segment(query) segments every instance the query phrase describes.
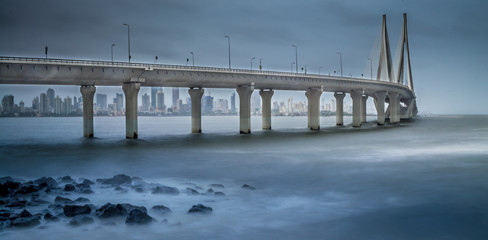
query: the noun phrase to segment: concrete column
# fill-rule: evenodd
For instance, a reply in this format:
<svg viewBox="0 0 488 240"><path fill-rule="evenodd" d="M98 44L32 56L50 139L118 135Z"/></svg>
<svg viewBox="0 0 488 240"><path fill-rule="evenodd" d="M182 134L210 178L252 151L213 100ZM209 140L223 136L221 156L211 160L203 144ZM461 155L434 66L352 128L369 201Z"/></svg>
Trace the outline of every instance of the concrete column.
<svg viewBox="0 0 488 240"><path fill-rule="evenodd" d="M268 91L261 90L259 93L261 97L262 101L262 129L265 130L271 130L271 100L274 93L273 89Z"/></svg>
<svg viewBox="0 0 488 240"><path fill-rule="evenodd" d="M377 124L380 125L384 125L385 119L385 104L386 92L382 91L375 93L375 102L377 113Z"/></svg>
<svg viewBox="0 0 488 240"><path fill-rule="evenodd" d="M241 85L243 86L238 86L236 90L239 96L240 106L239 112L240 118L240 133L243 134L247 134L251 133L251 122L250 115L251 117L250 110L250 101L252 93L253 93L254 87L253 85Z"/></svg>
<svg viewBox="0 0 488 240"><path fill-rule="evenodd" d="M80 86L80 91L82 95L83 101L83 136L85 137L92 138L94 135L93 113L93 98L96 90L96 86Z"/></svg>
<svg viewBox="0 0 488 240"><path fill-rule="evenodd" d="M361 124L362 123L366 123L367 121L367 114L366 105L368 97L369 96L363 95L361 98L360 115Z"/></svg>
<svg viewBox="0 0 488 240"><path fill-rule="evenodd" d="M131 139L138 139L138 125L137 120L138 112L138 107L137 103L138 97L138 93L140 89L140 83L124 83L122 87L126 98L126 138Z"/></svg>
<svg viewBox="0 0 488 240"><path fill-rule="evenodd" d="M204 91L205 90L200 88L196 89L192 88L188 90L188 92L191 98L191 109L192 129L192 133L201 133L201 101Z"/></svg>
<svg viewBox="0 0 488 240"><path fill-rule="evenodd" d="M391 92L393 93L388 93L389 100L390 116L390 123L396 123L400 122L400 106L399 95L400 94L396 93Z"/></svg>
<svg viewBox="0 0 488 240"><path fill-rule="evenodd" d="M353 119L352 126L355 127L360 127L361 125L360 112L361 102L362 92L360 91L351 91L350 95L352 99L353 105Z"/></svg>
<svg viewBox="0 0 488 240"><path fill-rule="evenodd" d="M335 93L334 96L336 100L336 125L338 126L342 126L343 124L343 100L345 96L345 94L343 93Z"/></svg>
<svg viewBox="0 0 488 240"><path fill-rule="evenodd" d="M319 130L320 128L320 97L322 93L322 90L317 88L311 88L307 90L305 94L308 100L308 128L311 130Z"/></svg>

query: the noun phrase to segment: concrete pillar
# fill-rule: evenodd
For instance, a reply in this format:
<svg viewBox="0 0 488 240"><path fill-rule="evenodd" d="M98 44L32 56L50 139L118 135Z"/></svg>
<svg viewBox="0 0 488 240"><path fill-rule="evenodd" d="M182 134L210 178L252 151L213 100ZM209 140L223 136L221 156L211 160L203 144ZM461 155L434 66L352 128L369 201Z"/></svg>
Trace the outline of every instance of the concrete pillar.
<svg viewBox="0 0 488 240"><path fill-rule="evenodd" d="M400 122L400 108L399 93L398 93L390 92L392 93L388 93L389 100L390 116L390 123L396 123Z"/></svg>
<svg viewBox="0 0 488 240"><path fill-rule="evenodd" d="M238 86L236 90L239 96L240 106L239 112L240 118L240 133L243 134L247 134L251 133L251 122L250 115L251 117L250 110L250 101L252 93L253 93L254 87L253 85L241 85L243 86Z"/></svg>
<svg viewBox="0 0 488 240"><path fill-rule="evenodd" d="M322 93L322 90L317 88L311 88L307 90L305 94L308 100L308 128L311 130L319 130L320 128L320 97Z"/></svg>
<svg viewBox="0 0 488 240"><path fill-rule="evenodd" d="M96 86L80 86L80 91L82 95L83 101L83 136L85 137L92 138L94 135L93 113L93 98L96 90Z"/></svg>
<svg viewBox="0 0 488 240"><path fill-rule="evenodd" d="M384 125L385 119L385 104L386 92L382 91L375 93L375 102L377 113L377 124L380 125Z"/></svg>
<svg viewBox="0 0 488 240"><path fill-rule="evenodd" d="M192 133L201 133L201 101L204 91L205 90L200 88L196 89L191 88L191 89L187 90L191 98L191 109L192 129Z"/></svg>
<svg viewBox="0 0 488 240"><path fill-rule="evenodd" d="M262 129L265 130L271 130L271 100L274 93L273 89L268 91L261 90L259 93L261 97L262 101Z"/></svg>
<svg viewBox="0 0 488 240"><path fill-rule="evenodd" d="M336 125L338 126L342 126L343 124L343 100L345 96L345 94L343 93L335 93L334 96L336 100Z"/></svg>
<svg viewBox="0 0 488 240"><path fill-rule="evenodd" d="M360 127L361 125L360 112L361 102L362 92L360 91L351 91L350 94L353 104L353 119L352 126L355 127Z"/></svg>
<svg viewBox="0 0 488 240"><path fill-rule="evenodd" d="M361 98L360 115L361 124L362 123L366 123L367 121L367 112L366 107L368 96L364 95Z"/></svg>
<svg viewBox="0 0 488 240"><path fill-rule="evenodd" d="M140 89L140 83L124 83L122 87L126 98L126 138L131 139L138 139L138 125L137 120L138 107L137 103L138 97L138 93Z"/></svg>

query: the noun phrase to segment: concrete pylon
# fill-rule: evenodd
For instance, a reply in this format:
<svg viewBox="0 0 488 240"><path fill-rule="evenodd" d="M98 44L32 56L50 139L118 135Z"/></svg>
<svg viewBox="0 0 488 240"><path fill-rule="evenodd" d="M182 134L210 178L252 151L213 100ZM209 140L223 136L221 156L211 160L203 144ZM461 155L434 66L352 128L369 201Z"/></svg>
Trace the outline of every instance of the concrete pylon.
<svg viewBox="0 0 488 240"><path fill-rule="evenodd" d="M126 114L126 138L131 139L138 139L138 106L137 102L138 98L138 93L140 89L140 83L124 83L122 87L126 98L126 110L125 108Z"/></svg>
<svg viewBox="0 0 488 240"><path fill-rule="evenodd" d="M241 85L236 88L237 92L239 96L240 106L239 112L240 118L240 133L243 134L247 134L251 133L251 121L250 116L251 118L250 109L250 99L254 89L254 85Z"/></svg>
<svg viewBox="0 0 488 240"><path fill-rule="evenodd" d="M407 17L405 12L403 15L403 27L402 32L400 38L402 42L401 47L399 62L397 74L397 82L403 84L404 66L404 59L405 55L404 53L406 49L407 72L407 84L409 88L413 91L414 90L412 76L410 60L409 47L407 29Z"/></svg>
<svg viewBox="0 0 488 240"><path fill-rule="evenodd" d="M367 121L367 102L368 96L364 95L361 98L360 115L361 124L362 123L366 123Z"/></svg>
<svg viewBox="0 0 488 240"><path fill-rule="evenodd" d="M265 130L271 130L271 100L274 93L273 89L268 91L260 90L259 94L260 94L262 101L262 129Z"/></svg>
<svg viewBox="0 0 488 240"><path fill-rule="evenodd" d="M400 106L399 93L391 92L389 93L388 94L389 101L390 117L390 123L396 123L400 122Z"/></svg>
<svg viewBox="0 0 488 240"><path fill-rule="evenodd" d="M352 108L353 114L352 112L353 116L352 126L355 127L361 127L361 123L360 112L362 92L360 91L351 91L350 94L353 104L353 110Z"/></svg>
<svg viewBox="0 0 488 240"><path fill-rule="evenodd" d="M316 88L311 88L307 90L305 94L308 100L308 128L311 130L319 130L320 128L320 98L322 93L322 89Z"/></svg>
<svg viewBox="0 0 488 240"><path fill-rule="evenodd" d="M383 15L382 30L382 37L381 42L382 40L381 46L379 60L377 75L377 80L381 80L381 79L383 72L383 68L386 72L386 77L387 81L391 82L394 81L394 74L392 68L392 61L389 40L386 22L386 15Z"/></svg>
<svg viewBox="0 0 488 240"><path fill-rule="evenodd" d="M192 129L192 133L201 133L201 102L202 96L204 92L204 89L200 88L189 88L188 92L191 98L191 112L192 126L191 124Z"/></svg>
<svg viewBox="0 0 488 240"><path fill-rule="evenodd" d="M93 113L93 100L96 89L96 87L94 86L80 86L80 91L82 95L83 101L83 136L85 137L92 138L94 135Z"/></svg>
<svg viewBox="0 0 488 240"><path fill-rule="evenodd" d="M377 124L380 125L384 125L385 121L385 101L386 95L387 95L385 91L380 91L375 93L375 104L377 112Z"/></svg>
<svg viewBox="0 0 488 240"><path fill-rule="evenodd" d="M336 100L336 125L338 126L342 126L343 124L343 100L345 96L345 94L343 93L334 93L334 96Z"/></svg>

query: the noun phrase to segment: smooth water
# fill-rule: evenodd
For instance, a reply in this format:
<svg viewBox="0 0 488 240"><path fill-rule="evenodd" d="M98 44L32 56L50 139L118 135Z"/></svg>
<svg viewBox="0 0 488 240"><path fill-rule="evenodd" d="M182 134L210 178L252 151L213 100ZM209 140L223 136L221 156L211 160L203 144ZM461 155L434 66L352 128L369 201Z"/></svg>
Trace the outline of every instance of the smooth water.
<svg viewBox="0 0 488 240"><path fill-rule="evenodd" d="M142 178L147 181L185 189L188 183L193 183L205 189L212 183L224 184L225 197L179 195L175 196L157 195L132 191L121 193L96 185L94 194L86 195L94 205L100 206L108 202L117 203L126 202L147 207L162 203L174 210L170 216L160 217L149 211L158 221L147 226L107 225L95 218L95 223L75 228L68 225L66 220L56 223L45 223L30 229L7 229L0 232L1 239L191 239L488 239L488 116L433 116L393 125L377 126L373 121L355 129L350 126L335 127L335 117L321 117L321 131L307 131L307 117L273 117L273 131L260 131L260 117L252 117L252 135L238 135L238 117L202 117L203 134L190 134L190 117L139 117L139 140L125 140L125 118L105 117L95 118L95 139L82 139L82 118L0 118L0 176L11 176L28 180L44 176L58 177L68 175L74 178L102 178L121 173ZM210 216L194 216L186 213L191 206L200 202L215 209ZM243 183L255 186L257 191L241 189ZM346 123L351 122L351 118L345 118Z"/></svg>

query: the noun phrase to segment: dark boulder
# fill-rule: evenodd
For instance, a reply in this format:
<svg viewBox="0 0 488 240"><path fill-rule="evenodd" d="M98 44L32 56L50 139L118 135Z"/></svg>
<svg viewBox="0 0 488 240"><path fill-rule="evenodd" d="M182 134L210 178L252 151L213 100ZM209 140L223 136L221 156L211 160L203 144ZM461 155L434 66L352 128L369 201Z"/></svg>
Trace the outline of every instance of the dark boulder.
<svg viewBox="0 0 488 240"><path fill-rule="evenodd" d="M60 181L60 182L65 183L72 183L76 181L69 176L65 176L61 178Z"/></svg>
<svg viewBox="0 0 488 240"><path fill-rule="evenodd" d="M87 198L81 197L79 197L73 201L76 203L82 203L89 202L91 201Z"/></svg>
<svg viewBox="0 0 488 240"><path fill-rule="evenodd" d="M58 204L70 204L74 203L71 199L58 196L55 199L55 203Z"/></svg>
<svg viewBox="0 0 488 240"><path fill-rule="evenodd" d="M224 185L222 184L210 184L209 186L212 188L224 188Z"/></svg>
<svg viewBox="0 0 488 240"><path fill-rule="evenodd" d="M27 201L26 200L22 200L17 198L13 199L12 199L6 204L5 205L6 207L13 208L22 208L26 207L27 203Z"/></svg>
<svg viewBox="0 0 488 240"><path fill-rule="evenodd" d="M76 216L70 220L69 224L72 226L77 226L89 224L94 223L94 219L90 217L86 216Z"/></svg>
<svg viewBox="0 0 488 240"><path fill-rule="evenodd" d="M207 193L214 193L214 190L211 188L210 187L207 191Z"/></svg>
<svg viewBox="0 0 488 240"><path fill-rule="evenodd" d="M152 194L164 194L177 195L179 194L179 190L177 188L165 186L157 186L152 189Z"/></svg>
<svg viewBox="0 0 488 240"><path fill-rule="evenodd" d="M39 185L40 188L49 187L54 187L58 185L57 181L51 177L42 177L34 181L34 183Z"/></svg>
<svg viewBox="0 0 488 240"><path fill-rule="evenodd" d="M64 213L67 217L71 217L79 215L88 214L92 213L91 212L91 207L88 205L81 206L79 205L65 205L63 209Z"/></svg>
<svg viewBox="0 0 488 240"><path fill-rule="evenodd" d="M214 195L217 196L224 196L226 195L222 192L215 192Z"/></svg>
<svg viewBox="0 0 488 240"><path fill-rule="evenodd" d="M59 221L59 218L53 215L49 212L47 212L44 216L44 220L47 221L56 222L54 221Z"/></svg>
<svg viewBox="0 0 488 240"><path fill-rule="evenodd" d="M156 205L151 208L151 211L152 209L155 213L156 212L161 215L164 215L169 213L172 212L171 209L163 205Z"/></svg>
<svg viewBox="0 0 488 240"><path fill-rule="evenodd" d="M47 207L50 209L56 211L63 210L64 206L61 204L51 204Z"/></svg>
<svg viewBox="0 0 488 240"><path fill-rule="evenodd" d="M84 183L80 183L82 184L77 184L76 186L79 190L80 193L93 193L92 189L91 188L90 184Z"/></svg>
<svg viewBox="0 0 488 240"><path fill-rule="evenodd" d="M124 193L128 192L127 189L123 188L119 186L118 186L114 188L115 191Z"/></svg>
<svg viewBox="0 0 488 240"><path fill-rule="evenodd" d="M95 183L92 181L88 179L83 179L82 184L94 185Z"/></svg>
<svg viewBox="0 0 488 240"><path fill-rule="evenodd" d="M5 209L0 209L0 217L8 217L12 214L11 213L9 210Z"/></svg>
<svg viewBox="0 0 488 240"><path fill-rule="evenodd" d="M32 217L32 214L25 209L19 214L19 217L25 218L26 217Z"/></svg>
<svg viewBox="0 0 488 240"><path fill-rule="evenodd" d="M32 206L38 206L42 204L49 204L50 202L39 198L39 196L32 195L31 200L27 202L27 205Z"/></svg>
<svg viewBox="0 0 488 240"><path fill-rule="evenodd" d="M64 191L74 191L75 190L75 186L72 184L66 184L64 187Z"/></svg>
<svg viewBox="0 0 488 240"><path fill-rule="evenodd" d="M126 216L128 213L126 209L120 204L114 204L108 203L96 210L96 215L101 218L108 218L115 217Z"/></svg>
<svg viewBox="0 0 488 240"><path fill-rule="evenodd" d="M2 183L0 183L0 196L5 197L9 195L10 193L14 192L14 190L18 189L21 185L21 183L12 181L6 181Z"/></svg>
<svg viewBox="0 0 488 240"><path fill-rule="evenodd" d="M36 216L32 216L30 217L21 217L14 219L10 221L10 226L13 227L31 227L36 226L40 224L39 218Z"/></svg>
<svg viewBox="0 0 488 240"><path fill-rule="evenodd" d="M242 185L243 190L244 189L251 190L256 190L256 188L247 184L246 184Z"/></svg>
<svg viewBox="0 0 488 240"><path fill-rule="evenodd" d="M101 179L97 179L96 181L100 183L115 186L125 184L129 184L132 182L132 178L131 177L124 174L119 174L112 177L113 178Z"/></svg>
<svg viewBox="0 0 488 240"><path fill-rule="evenodd" d="M147 224L153 221L154 219L147 214L146 212L139 209L135 209L131 211L130 210L129 214L126 219L126 224Z"/></svg>
<svg viewBox="0 0 488 240"><path fill-rule="evenodd" d="M197 205L193 205L191 209L187 212L190 213L195 213L208 214L212 213L213 209L210 207L204 206L203 204L199 204Z"/></svg>
<svg viewBox="0 0 488 240"><path fill-rule="evenodd" d="M35 185L25 185L21 187L19 187L21 188L16 191L16 194L27 194L39 191L40 190L39 186Z"/></svg>
<svg viewBox="0 0 488 240"><path fill-rule="evenodd" d="M186 193L190 195L199 195L199 192L192 188L187 187L186 189Z"/></svg>
<svg viewBox="0 0 488 240"><path fill-rule="evenodd" d="M125 203L121 203L123 204L120 204L128 213L132 211L133 210L137 209L142 211L147 212L147 209L145 207L141 206L136 206L131 204Z"/></svg>

